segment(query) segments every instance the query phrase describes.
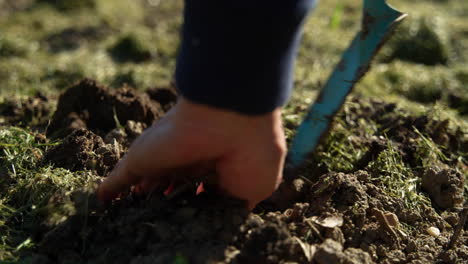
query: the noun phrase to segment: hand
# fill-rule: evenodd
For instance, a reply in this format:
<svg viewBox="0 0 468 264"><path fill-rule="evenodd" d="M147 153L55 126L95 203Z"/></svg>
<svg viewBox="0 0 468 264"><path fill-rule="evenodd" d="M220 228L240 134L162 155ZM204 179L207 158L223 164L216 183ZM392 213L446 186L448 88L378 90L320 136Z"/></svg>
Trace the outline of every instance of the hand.
<svg viewBox="0 0 468 264"><path fill-rule="evenodd" d="M278 186L281 181L286 149L286 145L281 120L281 112L279 108L270 113L257 116L250 116L191 102L182 97L175 106L168 112L164 118L148 129L133 143L127 154L99 187L98 195L101 200L111 200L133 185L146 192L150 192L159 186L166 186L174 180L174 175L182 169L186 175L201 176L208 171L212 170L216 172L216 185L220 191L232 196L246 201L249 209L253 209L256 204L270 196Z"/></svg>

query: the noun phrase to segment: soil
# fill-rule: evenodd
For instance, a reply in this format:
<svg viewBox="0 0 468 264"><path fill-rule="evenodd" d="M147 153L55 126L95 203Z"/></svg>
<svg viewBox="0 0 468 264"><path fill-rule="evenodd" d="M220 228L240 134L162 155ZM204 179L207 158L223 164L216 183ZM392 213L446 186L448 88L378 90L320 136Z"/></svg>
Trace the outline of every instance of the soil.
<svg viewBox="0 0 468 264"><path fill-rule="evenodd" d="M123 87L116 90L100 86L94 81L85 79L67 90L59 99L58 106L47 132L49 136L55 138L62 137L63 141L61 145L55 147L46 152L43 161L45 163L51 163L58 167L66 168L72 171L78 171L86 169L95 171L99 176L104 176L111 170L126 151L132 141L142 133L145 129L162 116L163 112L163 107L167 108L173 105L177 98L173 90L166 88L154 88L147 91L148 95L127 87Z"/></svg>
<svg viewBox="0 0 468 264"><path fill-rule="evenodd" d="M60 224L47 226L46 231L35 237L39 247L28 260L32 263L319 263L462 263L468 259L468 233L463 232L452 249L446 248L457 226L465 230L468 226L460 221L459 213L464 205L464 175L452 168L457 154L467 149L468 140L460 130L450 130L448 121L434 119L427 116L414 117L402 111L392 104L355 99L340 115L348 128L359 126L359 118L379 125L378 132L370 137L357 134L355 142L368 145L368 152L357 163L356 170L346 173L336 172L316 173L307 181L299 179L295 182L297 195L289 200L285 208L266 203L252 212L244 211L242 202L218 195L211 187L197 196L194 190L167 196L158 191L146 196L139 196L131 191L109 204L102 204L95 199L94 189L61 195L59 199L52 199L50 209L58 206L54 201L73 204L76 213ZM132 140L146 128L158 120L176 99L170 89L148 91L149 96L126 87L116 90L105 88L90 80L84 80L68 89L61 97L47 135L63 139L63 143L45 154L45 161L72 170L94 170L98 175L105 176L125 152ZM422 179L422 187L432 200L432 206L423 205L417 210L407 207L403 198L390 196L384 190L377 174L367 165L389 146L390 140L404 160ZM429 168L420 169L421 165L414 139L420 136L414 128L444 147L446 160ZM440 234L434 233L434 229L440 230Z"/></svg>
<svg viewBox="0 0 468 264"><path fill-rule="evenodd" d="M445 250L454 228L432 208L426 207L422 215L404 208L402 200L386 196L381 189L372 183L367 172L359 171L353 174L333 173L326 174L307 190L307 198L282 212L249 213L242 209L242 203L227 199L221 199L209 192L198 195L186 193L171 200L157 194L147 197L126 196L110 205L99 205L93 195L78 193L73 196L87 197L74 200L78 213L44 235L33 263L324 263L460 263L468 258L467 235L458 240L458 246L451 250ZM426 230L429 226L437 227L441 232L441 236L433 237ZM457 214L451 214L453 221L458 222ZM410 230L404 229L403 224L413 226ZM83 199L87 201L86 210L82 209L84 205ZM395 224L388 224L392 218Z"/></svg>
<svg viewBox="0 0 468 264"><path fill-rule="evenodd" d="M146 91L150 98L160 103L166 111L170 109L176 102L178 94L174 84L172 84L171 87L157 87L151 88Z"/></svg>
<svg viewBox="0 0 468 264"><path fill-rule="evenodd" d="M48 151L44 157L44 162L49 162L54 164L55 166L64 168L72 171L91 170L95 170L98 175L104 176L112 169L121 157L123 153L120 144L116 141L109 144L105 144L102 138L90 131L85 129L78 129L64 139L62 143Z"/></svg>
<svg viewBox="0 0 468 264"><path fill-rule="evenodd" d="M94 80L85 79L70 88L60 96L57 108L47 132L48 137L62 137L69 134L75 130L81 128L90 130L102 136L119 126L125 124L129 121L142 122L148 127L162 116L163 111L159 103L150 99L147 94L138 92L126 86L116 90L98 85Z"/></svg>
<svg viewBox="0 0 468 264"><path fill-rule="evenodd" d="M37 127L44 127L53 112L54 100L38 92L37 94L26 99L19 100L17 99L6 100L6 101L0 104L0 125L29 126L33 125Z"/></svg>

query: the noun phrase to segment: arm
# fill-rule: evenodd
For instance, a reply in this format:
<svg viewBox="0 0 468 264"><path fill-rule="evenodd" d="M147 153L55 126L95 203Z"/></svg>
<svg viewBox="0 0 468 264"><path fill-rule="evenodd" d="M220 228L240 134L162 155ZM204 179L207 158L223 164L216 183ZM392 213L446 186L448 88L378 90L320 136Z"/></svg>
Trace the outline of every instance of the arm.
<svg viewBox="0 0 468 264"><path fill-rule="evenodd" d="M113 199L122 191L135 184L146 193L158 187L167 187L168 183L177 181L177 175L203 176L206 172L215 170L217 175L215 181L221 191L246 201L251 210L256 204L270 196L280 183L286 154L286 145L281 120L281 105L287 100L292 84L293 65L300 37L301 26L306 15L313 5L314 0L260 0L256 1L186 0L185 19L182 44L176 71L176 81L182 95L178 102L164 118L150 128L133 143L128 153L100 186L98 194L102 200Z"/></svg>
<svg viewBox="0 0 468 264"><path fill-rule="evenodd" d="M292 87L294 63L301 36L302 25L307 15L315 4L314 0L245 0L231 1L209 0L187 0L184 14L185 22L183 29L183 39L177 65L176 76L177 85L183 95L191 101L217 107L232 110L249 115L267 113L284 104L288 98Z"/></svg>

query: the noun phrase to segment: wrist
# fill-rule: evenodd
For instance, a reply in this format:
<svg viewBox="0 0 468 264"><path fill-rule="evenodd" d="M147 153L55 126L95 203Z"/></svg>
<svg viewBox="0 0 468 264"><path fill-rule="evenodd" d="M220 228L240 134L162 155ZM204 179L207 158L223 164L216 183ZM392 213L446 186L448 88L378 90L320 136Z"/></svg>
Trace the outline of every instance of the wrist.
<svg viewBox="0 0 468 264"><path fill-rule="evenodd" d="M194 102L182 96L181 95L175 108L175 115L185 122L211 127L213 124L234 130L259 127L262 126L281 127L281 107L278 107L267 113L255 115L250 115L227 109L220 108L204 104Z"/></svg>

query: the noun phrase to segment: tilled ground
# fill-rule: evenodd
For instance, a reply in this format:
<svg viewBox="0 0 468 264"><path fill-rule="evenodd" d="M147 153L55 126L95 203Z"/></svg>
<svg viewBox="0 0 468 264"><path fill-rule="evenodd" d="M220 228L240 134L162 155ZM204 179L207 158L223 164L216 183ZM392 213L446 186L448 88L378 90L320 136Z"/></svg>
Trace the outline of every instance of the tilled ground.
<svg viewBox="0 0 468 264"><path fill-rule="evenodd" d="M354 164L354 168L346 173L334 172L326 168L309 166L304 171L311 170L309 178L295 180L295 195L286 197L281 205L263 204L252 213L244 210L241 202L221 197L210 189L199 195L189 191L167 196L157 193L140 197L131 192L110 204L101 204L94 197L94 187L69 194L57 194L50 200L50 209L73 206L73 213L64 221L53 223L47 220L35 238L39 245L34 255L28 258L33 263L462 263L468 260L468 235L462 232L468 227L460 217L464 202L465 175L456 167L466 168L460 153L468 148L467 135L459 129L449 129L449 122L425 116L415 117L403 112L394 105L376 101L353 100L351 106L342 110L340 126L358 131L362 120L376 124L378 128L372 133L355 134L350 140L356 147L365 146L366 153ZM51 124L42 126L49 139L60 138L64 142L45 153L43 162L74 171L90 170L104 177L125 153L131 142L146 128L163 116L165 111L175 102L176 96L172 89L154 89L144 93L126 87L114 90L103 87L91 80L84 80L69 89L60 97ZM419 179L422 187L410 191L419 193L423 190L432 201L413 207L408 206L405 196L390 195L377 161L383 152L395 152ZM441 147L444 159L429 166L423 162L417 140L422 134ZM28 106L10 106L6 103L2 115L7 117L5 122L28 117ZM453 247L449 248L450 241L457 228L463 230ZM40 96L35 100L48 101Z"/></svg>

